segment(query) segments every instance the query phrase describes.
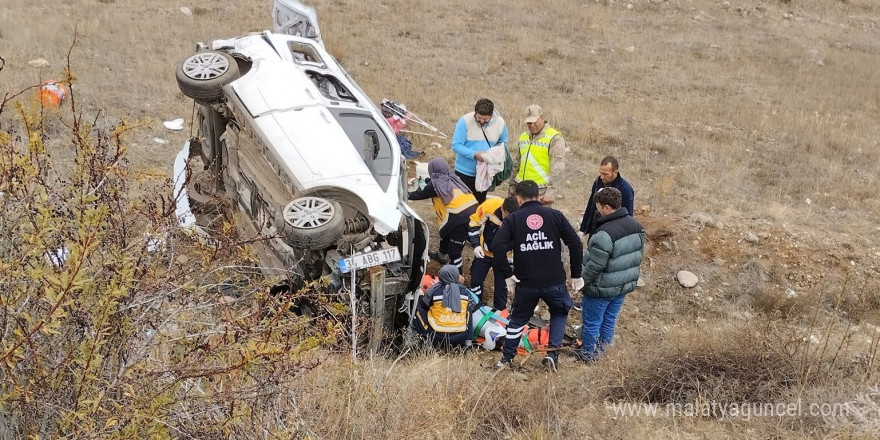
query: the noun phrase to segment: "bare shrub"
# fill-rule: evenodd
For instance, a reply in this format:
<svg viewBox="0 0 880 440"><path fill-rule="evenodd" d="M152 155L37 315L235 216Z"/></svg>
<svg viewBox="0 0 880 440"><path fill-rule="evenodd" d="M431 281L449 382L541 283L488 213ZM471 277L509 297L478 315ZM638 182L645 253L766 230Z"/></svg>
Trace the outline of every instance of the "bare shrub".
<svg viewBox="0 0 880 440"><path fill-rule="evenodd" d="M741 293L749 299L753 308L769 316L784 318L804 315L816 304L803 292L794 292L794 294L771 283L774 279L775 274L767 264L757 259L750 259L743 266L737 280Z"/></svg>
<svg viewBox="0 0 880 440"><path fill-rule="evenodd" d="M845 432L851 432L856 435L866 438L875 438L880 435L880 387L875 385L855 394L852 398L844 403L844 409L824 417L824 421L829 428Z"/></svg>
<svg viewBox="0 0 880 440"><path fill-rule="evenodd" d="M70 91L67 107L58 113L28 107L20 95L4 96L0 109L0 237L0 424L5 438L126 438L171 437L182 438L253 437L255 432L273 431L286 423L268 414L279 414L273 397L296 377L322 362L308 351L335 341L339 326L326 315L306 319L285 312L300 295L296 294L278 303L255 271L245 245L234 235L234 225L224 224L216 240L200 241L181 233L172 214L174 207L168 180L135 178L127 160L125 139L132 126L123 122L104 131L84 118L77 107L71 76L64 81ZM47 144L60 136L67 141L53 143L72 150L72 162L59 166ZM222 295L217 289L236 277L248 280L234 295ZM60 118L62 133L48 132L49 118Z"/></svg>
<svg viewBox="0 0 880 440"><path fill-rule="evenodd" d="M880 323L880 298L877 294L880 289L880 284L875 276L870 275L866 273L861 280L856 279L846 284L849 286L841 291L840 308L842 312L846 313L847 317L857 323L862 322L867 322Z"/></svg>

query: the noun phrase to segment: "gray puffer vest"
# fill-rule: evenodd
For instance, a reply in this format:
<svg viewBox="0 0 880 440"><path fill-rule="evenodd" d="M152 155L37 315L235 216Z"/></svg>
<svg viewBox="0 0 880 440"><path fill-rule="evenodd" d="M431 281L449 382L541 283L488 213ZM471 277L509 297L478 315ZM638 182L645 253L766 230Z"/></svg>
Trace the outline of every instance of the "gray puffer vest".
<svg viewBox="0 0 880 440"><path fill-rule="evenodd" d="M643 226L629 214L625 208L621 208L597 221L597 231L590 237L582 268L582 276L585 283L584 294L591 297L608 298L632 292L635 288L640 275L640 265L643 255L645 236Z"/></svg>

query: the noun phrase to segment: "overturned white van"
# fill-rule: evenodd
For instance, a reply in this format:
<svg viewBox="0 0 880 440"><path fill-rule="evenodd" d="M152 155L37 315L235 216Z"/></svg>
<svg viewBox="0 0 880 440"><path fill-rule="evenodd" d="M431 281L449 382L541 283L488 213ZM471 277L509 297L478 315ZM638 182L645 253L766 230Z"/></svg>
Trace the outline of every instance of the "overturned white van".
<svg viewBox="0 0 880 440"><path fill-rule="evenodd" d="M209 232L221 206L231 207L220 214L236 216L243 235L260 238L254 241L264 270L298 282L324 278L335 291L355 289L376 325L372 344L408 322L411 299L426 269L428 242L427 226L406 203L406 169L395 136L378 109L322 45L313 11L292 0L276 0L273 15L276 31L259 33L202 44L178 66L176 77L180 90L197 103L198 137L191 140L179 155L175 169L179 219L182 225ZM350 286L350 271L356 271L356 286Z"/></svg>

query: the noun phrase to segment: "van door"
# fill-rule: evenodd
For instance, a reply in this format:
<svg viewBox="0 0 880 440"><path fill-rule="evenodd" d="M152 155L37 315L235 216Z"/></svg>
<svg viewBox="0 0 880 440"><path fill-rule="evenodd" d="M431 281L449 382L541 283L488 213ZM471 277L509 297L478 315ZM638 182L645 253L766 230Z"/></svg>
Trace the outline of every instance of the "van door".
<svg viewBox="0 0 880 440"><path fill-rule="evenodd" d="M304 37L314 39L323 45L317 21L317 17L314 9L305 5L297 0L274 0L273 12L274 32L276 33Z"/></svg>

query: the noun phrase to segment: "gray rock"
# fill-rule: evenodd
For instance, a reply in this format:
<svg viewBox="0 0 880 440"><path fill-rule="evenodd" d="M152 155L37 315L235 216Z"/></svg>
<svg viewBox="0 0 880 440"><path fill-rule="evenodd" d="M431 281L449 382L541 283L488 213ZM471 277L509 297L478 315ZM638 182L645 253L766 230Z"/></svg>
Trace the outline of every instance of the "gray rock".
<svg viewBox="0 0 880 440"><path fill-rule="evenodd" d="M745 237L745 241L752 243L758 243L760 242L760 238L752 232L748 232Z"/></svg>
<svg viewBox="0 0 880 440"><path fill-rule="evenodd" d="M697 227L701 229L707 225L711 224L715 221L712 216L705 213L699 212L691 215L690 218L691 220Z"/></svg>
<svg viewBox="0 0 880 440"><path fill-rule="evenodd" d="M787 288L785 292L786 299L787 298L795 298L798 296L797 292L789 288Z"/></svg>
<svg viewBox="0 0 880 440"><path fill-rule="evenodd" d="M697 285L699 281L698 277L694 273L682 270L677 273L676 277L678 282L684 287L689 288L693 287Z"/></svg>
<svg viewBox="0 0 880 440"><path fill-rule="evenodd" d="M646 283L642 277L638 277L640 278L637 281L637 287L641 287L645 286Z"/></svg>

